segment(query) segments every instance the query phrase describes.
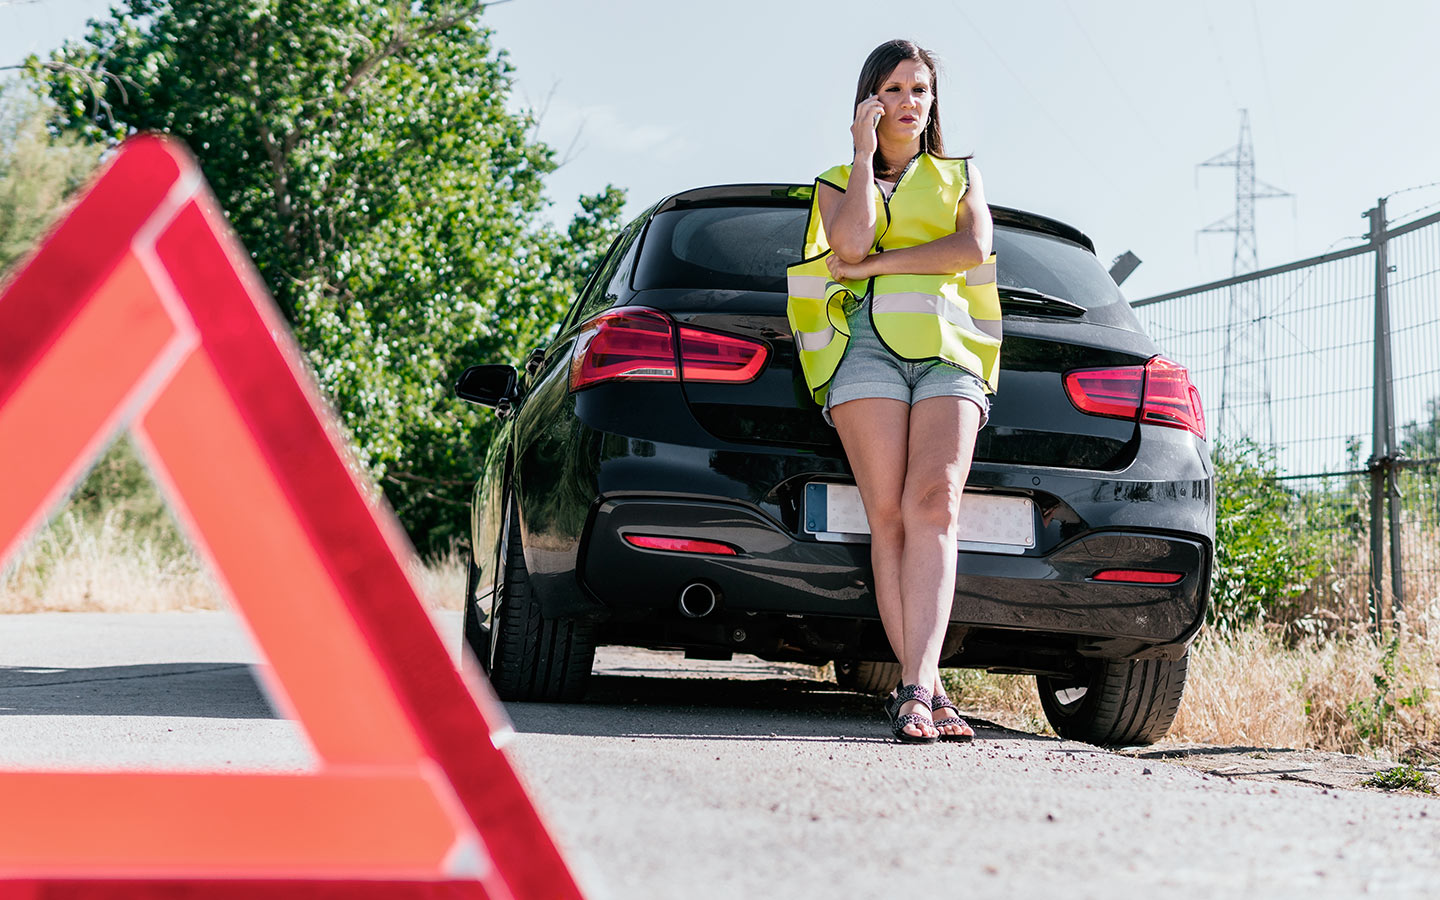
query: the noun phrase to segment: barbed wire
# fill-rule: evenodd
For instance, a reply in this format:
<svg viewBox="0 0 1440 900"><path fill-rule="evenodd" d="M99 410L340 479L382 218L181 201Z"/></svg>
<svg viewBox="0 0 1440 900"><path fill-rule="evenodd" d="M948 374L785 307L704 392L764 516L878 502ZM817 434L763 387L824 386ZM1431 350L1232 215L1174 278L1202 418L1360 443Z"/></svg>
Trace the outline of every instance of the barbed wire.
<svg viewBox="0 0 1440 900"><path fill-rule="evenodd" d="M1440 180L1426 184L1416 185L1398 190L1384 196L1385 200L1395 196L1406 193L1430 188L1440 186Z"/></svg>
<svg viewBox="0 0 1440 900"><path fill-rule="evenodd" d="M1404 220L1412 220L1417 217L1422 213L1434 208L1440 207L1440 201L1436 201L1407 212L1387 223L1387 227L1406 224Z"/></svg>

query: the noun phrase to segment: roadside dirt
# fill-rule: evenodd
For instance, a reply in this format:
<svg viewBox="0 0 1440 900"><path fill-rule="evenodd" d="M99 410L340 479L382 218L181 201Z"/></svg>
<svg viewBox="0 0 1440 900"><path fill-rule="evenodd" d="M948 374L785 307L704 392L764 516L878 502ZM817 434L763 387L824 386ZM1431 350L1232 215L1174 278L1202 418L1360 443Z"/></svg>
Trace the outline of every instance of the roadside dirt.
<svg viewBox="0 0 1440 900"><path fill-rule="evenodd" d="M1157 747L1121 749L1116 753L1138 759L1149 759L1179 764L1206 774L1234 781L1289 782L1310 785L1325 791L1332 790L1380 791L1361 782L1378 772L1393 768L1397 762L1356 755L1310 750L1237 746L1189 745L1162 745ZM1433 784L1440 786L1440 770L1432 765L1415 765L1417 769L1427 775ZM1409 792L1417 796L1436 798L1440 795Z"/></svg>
<svg viewBox="0 0 1440 900"><path fill-rule="evenodd" d="M1154 746L1116 749L1113 753L1134 759L1158 761L1182 765L1204 775L1229 781L1258 782L1283 782L1312 786L1324 792L1335 790L1384 792L1361 783L1366 779L1397 764L1394 760L1331 752L1287 748L1168 743ZM679 660L678 654L608 646L601 650L599 670L612 675L646 676L676 679L702 679L761 680L778 678L817 681L831 680L834 676L828 669L798 664L769 662L742 655L729 661ZM1016 726L1016 718L1002 711L972 707L964 710L967 720L988 730L1019 735L1034 734ZM1417 747L1402 761L1415 765L1440 791L1440 746ZM1427 795L1409 791L1411 795L1440 799L1440 794Z"/></svg>

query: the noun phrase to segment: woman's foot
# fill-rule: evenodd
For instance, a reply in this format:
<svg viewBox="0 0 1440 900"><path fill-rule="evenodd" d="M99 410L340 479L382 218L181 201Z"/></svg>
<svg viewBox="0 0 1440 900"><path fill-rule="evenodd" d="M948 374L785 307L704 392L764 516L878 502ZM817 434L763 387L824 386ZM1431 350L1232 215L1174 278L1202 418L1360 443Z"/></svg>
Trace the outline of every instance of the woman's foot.
<svg viewBox="0 0 1440 900"><path fill-rule="evenodd" d="M915 684L905 684L886 697L884 705L894 738L904 743L933 743L940 737L930 718L930 691L923 686Z"/></svg>
<svg viewBox="0 0 1440 900"><path fill-rule="evenodd" d="M937 682L933 691L932 704L932 719L940 740L959 741L973 740L975 733L969 724L958 715L958 710L946 696L942 686Z"/></svg>
<svg viewBox="0 0 1440 900"><path fill-rule="evenodd" d="M919 700L914 700L902 704L899 710L898 716L913 715L925 721L915 721L907 725L902 729L904 733L916 738L931 739L937 738L940 733L934 725L931 719L931 711L929 705Z"/></svg>

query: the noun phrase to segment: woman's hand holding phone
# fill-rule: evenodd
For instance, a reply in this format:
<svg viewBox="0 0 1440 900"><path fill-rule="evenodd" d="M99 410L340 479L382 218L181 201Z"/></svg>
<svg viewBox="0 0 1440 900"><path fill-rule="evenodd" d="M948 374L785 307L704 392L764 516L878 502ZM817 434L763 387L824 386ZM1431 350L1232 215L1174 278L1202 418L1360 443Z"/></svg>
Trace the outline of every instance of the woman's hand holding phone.
<svg viewBox="0 0 1440 900"><path fill-rule="evenodd" d="M874 153L877 147L876 129L880 120L884 113L884 108L877 95L871 95L857 105L855 118L851 128L853 142L857 156L869 159Z"/></svg>

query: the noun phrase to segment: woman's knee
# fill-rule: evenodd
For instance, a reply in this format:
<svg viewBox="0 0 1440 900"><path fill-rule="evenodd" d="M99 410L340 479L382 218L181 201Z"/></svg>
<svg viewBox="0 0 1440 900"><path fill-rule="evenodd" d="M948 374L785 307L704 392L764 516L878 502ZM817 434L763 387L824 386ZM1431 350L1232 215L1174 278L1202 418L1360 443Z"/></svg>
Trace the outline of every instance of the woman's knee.
<svg viewBox="0 0 1440 900"><path fill-rule="evenodd" d="M901 512L906 527L945 530L953 527L958 515L963 487L949 478L928 480L914 484L907 482L901 504Z"/></svg>

